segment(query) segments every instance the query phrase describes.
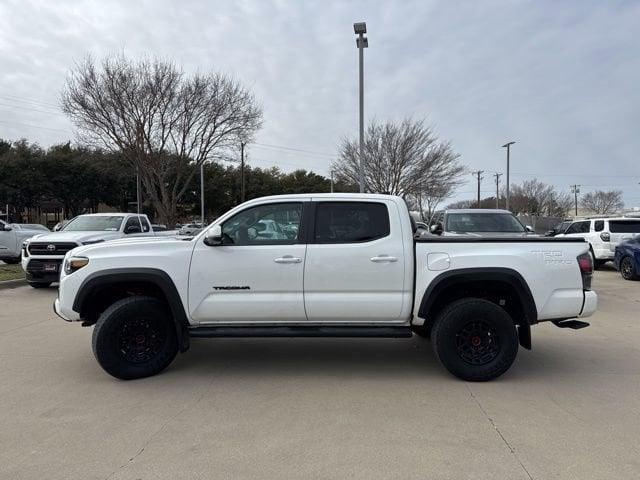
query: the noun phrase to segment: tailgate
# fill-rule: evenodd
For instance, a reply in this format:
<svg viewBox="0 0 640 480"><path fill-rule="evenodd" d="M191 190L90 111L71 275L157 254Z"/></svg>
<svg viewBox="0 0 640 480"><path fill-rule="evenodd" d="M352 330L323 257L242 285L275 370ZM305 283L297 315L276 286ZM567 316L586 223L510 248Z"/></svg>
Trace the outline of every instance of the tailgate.
<svg viewBox="0 0 640 480"><path fill-rule="evenodd" d="M620 243L640 235L640 219L623 219L619 220L609 220L610 240L610 247L611 251L615 251L615 247Z"/></svg>

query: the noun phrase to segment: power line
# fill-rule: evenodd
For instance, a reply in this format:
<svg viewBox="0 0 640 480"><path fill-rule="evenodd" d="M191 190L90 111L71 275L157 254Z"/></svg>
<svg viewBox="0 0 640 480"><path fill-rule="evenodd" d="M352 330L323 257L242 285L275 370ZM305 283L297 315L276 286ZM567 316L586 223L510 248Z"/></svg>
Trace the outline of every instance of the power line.
<svg viewBox="0 0 640 480"><path fill-rule="evenodd" d="M311 155L321 156L328 157L334 159L336 158L336 155L332 155L327 153L319 152L312 151L293 147L281 146L280 145L264 144L255 142L251 144L259 147L264 147L274 149L304 153Z"/></svg>
<svg viewBox="0 0 640 480"><path fill-rule="evenodd" d="M0 120L0 123L7 124L11 126L16 125L24 126L26 127L47 130L58 131L73 134L73 132L66 130L54 128L46 127L38 125L28 124L19 122L9 121Z"/></svg>

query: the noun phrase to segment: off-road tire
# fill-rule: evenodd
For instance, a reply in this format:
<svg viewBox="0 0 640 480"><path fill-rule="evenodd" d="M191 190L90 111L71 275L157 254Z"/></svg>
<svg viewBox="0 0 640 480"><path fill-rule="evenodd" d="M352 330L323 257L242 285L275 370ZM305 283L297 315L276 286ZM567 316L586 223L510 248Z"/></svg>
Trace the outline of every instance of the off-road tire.
<svg viewBox="0 0 640 480"><path fill-rule="evenodd" d="M36 289L47 288L51 285L52 282L28 282L31 287Z"/></svg>
<svg viewBox="0 0 640 480"><path fill-rule="evenodd" d="M515 360L518 349L518 338L516 326L508 313L498 305L486 300L475 298L467 298L453 302L442 310L435 321L431 333L432 344L437 358L448 371L459 378L468 381L487 381L498 377L507 371ZM468 333L478 331L478 335Z"/></svg>
<svg viewBox="0 0 640 480"><path fill-rule="evenodd" d="M125 380L142 378L160 373L173 361L178 351L178 345L175 327L166 304L155 298L143 296L132 296L118 301L107 308L100 316L93 331L92 346L95 357L102 368L112 376Z"/></svg>

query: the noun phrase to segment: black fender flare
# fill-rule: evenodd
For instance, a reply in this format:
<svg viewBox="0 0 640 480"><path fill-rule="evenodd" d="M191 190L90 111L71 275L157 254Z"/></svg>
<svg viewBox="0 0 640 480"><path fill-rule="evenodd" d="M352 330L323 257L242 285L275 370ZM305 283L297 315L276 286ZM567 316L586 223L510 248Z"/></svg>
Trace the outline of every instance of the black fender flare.
<svg viewBox="0 0 640 480"><path fill-rule="evenodd" d="M518 325L519 342L526 349L531 349L531 338L530 325L537 323L537 309L528 284L519 272L510 268L494 267L481 267L479 268L469 268L446 271L437 276L429 285L422 298L418 312L418 317L427 318L428 313L437 300L440 293L453 286L473 282L483 282L498 281L506 283L513 287L522 305L524 316L523 320Z"/></svg>
<svg viewBox="0 0 640 480"><path fill-rule="evenodd" d="M152 268L115 268L94 272L85 278L79 288L73 303L73 310L81 314L87 302L91 302L91 296L98 288L108 285L126 282L145 282L153 284L162 291L170 308L175 325L180 351L185 352L189 347L189 323L183 303L176 287L170 276L163 270Z"/></svg>

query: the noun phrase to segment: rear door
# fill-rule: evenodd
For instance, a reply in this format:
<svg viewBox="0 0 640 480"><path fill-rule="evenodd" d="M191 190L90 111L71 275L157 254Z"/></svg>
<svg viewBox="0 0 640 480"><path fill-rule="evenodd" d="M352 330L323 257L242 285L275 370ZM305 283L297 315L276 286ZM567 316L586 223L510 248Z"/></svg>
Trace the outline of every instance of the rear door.
<svg viewBox="0 0 640 480"><path fill-rule="evenodd" d="M406 294L404 282L405 257L402 232L397 205L389 201L358 201L320 201L315 204L315 217L309 239L304 276L304 302L308 320L315 323L375 323L405 321L401 316L403 304L411 296Z"/></svg>
<svg viewBox="0 0 640 480"><path fill-rule="evenodd" d="M615 247L622 242L640 235L640 219L621 219L617 220L609 220L610 242L610 247L612 251L615 251Z"/></svg>
<svg viewBox="0 0 640 480"><path fill-rule="evenodd" d="M18 255L19 249L17 242L15 229L5 230L5 228L12 228L3 221L0 220L0 257L13 257Z"/></svg>

